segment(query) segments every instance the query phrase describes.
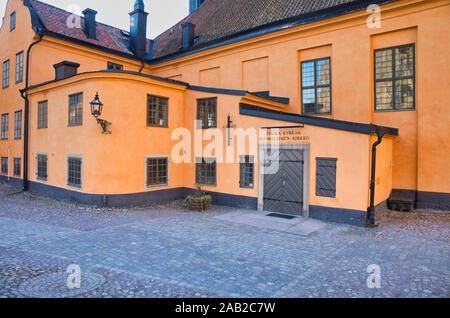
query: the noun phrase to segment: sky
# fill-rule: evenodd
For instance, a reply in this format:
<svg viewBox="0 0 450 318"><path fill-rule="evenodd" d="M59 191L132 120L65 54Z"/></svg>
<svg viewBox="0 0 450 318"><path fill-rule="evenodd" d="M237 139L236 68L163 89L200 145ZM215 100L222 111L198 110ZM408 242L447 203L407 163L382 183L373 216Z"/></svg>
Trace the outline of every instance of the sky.
<svg viewBox="0 0 450 318"><path fill-rule="evenodd" d="M81 13L86 8L95 9L98 13L96 17L97 21L123 29L129 30L130 18L128 13L132 11L135 0L45 0L39 0L62 9L74 12L69 8L74 8ZM188 15L189 0L144 0L146 10L149 14L148 26L147 30L148 32L147 36L152 39L174 25ZM0 0L0 16L4 17L7 0Z"/></svg>

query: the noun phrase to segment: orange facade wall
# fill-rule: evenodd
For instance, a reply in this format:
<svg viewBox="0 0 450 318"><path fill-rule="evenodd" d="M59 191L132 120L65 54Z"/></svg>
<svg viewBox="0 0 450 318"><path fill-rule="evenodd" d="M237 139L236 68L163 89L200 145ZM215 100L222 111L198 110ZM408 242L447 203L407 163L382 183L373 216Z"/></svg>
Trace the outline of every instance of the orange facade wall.
<svg viewBox="0 0 450 318"><path fill-rule="evenodd" d="M199 70L207 68L220 68L220 88L258 90L265 86L273 96L290 97L288 111L301 113L300 73L300 61L330 56L332 71L332 115L326 116L330 118L383 125L399 128L400 136L395 142L393 164L393 189L401 189L450 193L450 168L448 164L450 149L444 138L449 135L449 113L445 110L450 92L448 88L450 82L448 72L442 71L449 62L450 50L448 19L450 15L450 1L428 1L409 0L396 2L382 6L381 28L367 28L366 21L368 15L364 12L353 13L346 16L321 21L232 44L151 66L152 73L162 76L171 76L176 74L185 81L197 85ZM373 49L416 43L416 111L374 112ZM248 61L267 61L267 66L258 65L249 70L244 66ZM269 73L267 85L261 81L266 79Z"/></svg>
<svg viewBox="0 0 450 318"><path fill-rule="evenodd" d="M30 131L32 132L30 140L30 170L36 172L36 153L48 153L48 180L45 184L91 194L121 194L145 192L145 155L170 155L175 142L170 141L172 129L183 126L184 100L183 93L184 87L174 85L170 87L162 86L159 82L136 76L123 77L116 74L100 74L99 76L86 80L66 80L51 89L30 95L31 110L30 115ZM169 97L170 106L169 115L169 128L146 127L147 94ZM83 189L74 189L67 186L67 155L81 155L83 159ZM68 115L69 95L83 92L83 126L68 127ZM111 122L112 135L102 135L101 129L91 114L89 102L94 98L97 91L105 106L102 117ZM169 186L158 189L183 187L183 166L171 163ZM48 129L37 129L37 102L48 100ZM31 175L30 181L41 182L35 176Z"/></svg>

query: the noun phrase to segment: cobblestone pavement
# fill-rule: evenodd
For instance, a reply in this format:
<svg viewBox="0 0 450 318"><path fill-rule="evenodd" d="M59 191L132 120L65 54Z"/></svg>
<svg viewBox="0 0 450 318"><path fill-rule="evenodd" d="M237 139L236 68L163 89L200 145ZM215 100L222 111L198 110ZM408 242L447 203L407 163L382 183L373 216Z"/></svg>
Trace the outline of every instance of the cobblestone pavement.
<svg viewBox="0 0 450 318"><path fill-rule="evenodd" d="M211 212L201 214L186 211L179 202L136 209L97 209L30 195L0 184L0 297L248 297L449 297L450 277L449 246L450 214L433 212L397 213L385 212L377 216L381 227L374 229L366 229L328 223L318 232L303 236L228 222L215 217L234 210L223 207L213 207ZM68 289L66 269L72 263L81 267L82 289ZM381 266L381 289L367 288L367 267L372 264Z"/></svg>

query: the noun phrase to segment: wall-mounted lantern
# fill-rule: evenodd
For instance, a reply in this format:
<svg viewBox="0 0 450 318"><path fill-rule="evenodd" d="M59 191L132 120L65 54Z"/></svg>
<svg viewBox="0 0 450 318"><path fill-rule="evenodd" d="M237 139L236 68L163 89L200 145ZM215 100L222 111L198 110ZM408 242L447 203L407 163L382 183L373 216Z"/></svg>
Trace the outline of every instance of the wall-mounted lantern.
<svg viewBox="0 0 450 318"><path fill-rule="evenodd" d="M103 104L101 102L99 98L98 91L94 99L90 104L91 106L91 113L95 118L96 119L98 124L102 127L103 131L103 134L111 134L111 131L108 130L108 127L111 126L111 123L97 117L101 116L103 108Z"/></svg>

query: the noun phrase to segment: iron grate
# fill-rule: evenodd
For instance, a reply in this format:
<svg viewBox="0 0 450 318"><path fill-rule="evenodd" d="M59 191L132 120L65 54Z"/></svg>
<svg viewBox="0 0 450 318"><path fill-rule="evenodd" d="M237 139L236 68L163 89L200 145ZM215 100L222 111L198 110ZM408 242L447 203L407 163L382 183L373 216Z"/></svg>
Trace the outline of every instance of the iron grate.
<svg viewBox="0 0 450 318"><path fill-rule="evenodd" d="M275 213L271 213L265 216L274 217L281 218L291 220L291 219L295 219L297 217L293 216L280 214Z"/></svg>

